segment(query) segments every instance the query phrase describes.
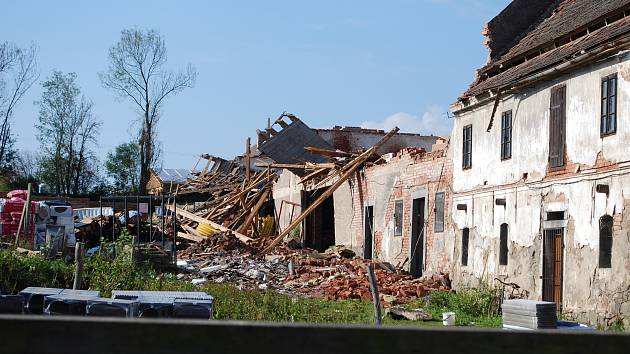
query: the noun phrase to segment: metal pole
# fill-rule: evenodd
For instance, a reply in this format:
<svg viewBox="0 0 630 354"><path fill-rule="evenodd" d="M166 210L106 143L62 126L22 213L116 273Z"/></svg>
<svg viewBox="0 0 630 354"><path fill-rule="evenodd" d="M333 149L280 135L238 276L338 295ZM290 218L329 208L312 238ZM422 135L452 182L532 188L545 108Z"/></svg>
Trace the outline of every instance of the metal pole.
<svg viewBox="0 0 630 354"><path fill-rule="evenodd" d="M177 197L173 196L173 226L173 251L174 263L176 266L177 262L177 246L176 242L177 232L177 209L176 198Z"/></svg>
<svg viewBox="0 0 630 354"><path fill-rule="evenodd" d="M368 277L372 295L374 308L375 322L376 325L381 325L381 315L380 300L376 278L374 271L374 265L370 264L368 267L367 272Z"/></svg>
<svg viewBox="0 0 630 354"><path fill-rule="evenodd" d="M152 218L153 215L152 210L153 207L152 198L153 200L152 196L149 196L149 201L148 205L149 209L148 211L149 233L149 239L151 243L153 241L153 237Z"/></svg>
<svg viewBox="0 0 630 354"><path fill-rule="evenodd" d="M128 223L128 203L127 196L124 196L124 211L125 227L127 227Z"/></svg>
<svg viewBox="0 0 630 354"><path fill-rule="evenodd" d="M99 226L99 244L103 238L102 228L103 224L103 209L102 200L102 196L99 196L100 217Z"/></svg>
<svg viewBox="0 0 630 354"><path fill-rule="evenodd" d="M27 197L25 205L24 224L24 239L27 240L29 239L29 231L30 223L32 219L31 214L32 212L30 207L31 207L32 183L28 183L27 193ZM34 247L34 243L33 241L33 245Z"/></svg>
<svg viewBox="0 0 630 354"><path fill-rule="evenodd" d="M165 232L165 214L164 199L164 195L162 192L161 197L161 226L162 224L161 240L162 248L164 248L165 238L164 234Z"/></svg>
<svg viewBox="0 0 630 354"><path fill-rule="evenodd" d="M136 203L137 217L136 221L137 235L137 239L139 243L140 241L140 226L141 222L140 217L140 206L139 208L140 200L140 196L138 195L136 195Z"/></svg>
<svg viewBox="0 0 630 354"><path fill-rule="evenodd" d="M115 213L116 197L112 197L111 201L112 205L112 242L115 242L115 228L116 224L115 219Z"/></svg>

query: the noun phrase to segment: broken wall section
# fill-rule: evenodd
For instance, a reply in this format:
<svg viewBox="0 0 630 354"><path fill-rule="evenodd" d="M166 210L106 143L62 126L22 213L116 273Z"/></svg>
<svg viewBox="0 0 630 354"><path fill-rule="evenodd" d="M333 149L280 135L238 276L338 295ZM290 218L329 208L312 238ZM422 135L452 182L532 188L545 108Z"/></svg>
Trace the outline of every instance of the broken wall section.
<svg viewBox="0 0 630 354"><path fill-rule="evenodd" d="M452 183L452 163L447 146L443 138L431 153L418 149L404 149L394 156L390 156L386 163L367 167L349 181L351 190L353 212L348 215L339 215L340 223L351 225L352 249L359 254L364 254L366 245L366 207L373 206L373 226L372 255L375 260L389 262L409 270L412 249L413 209L414 199L423 200L424 219L419 223L424 229L424 236L421 242L416 243L422 255L421 265L423 274L447 271L450 258L448 249L452 248L452 243L448 242L446 230L450 227L450 211ZM435 197L437 192L443 192L445 197L444 214L444 231L436 231L435 226ZM402 202L402 217L401 230L396 230L396 201Z"/></svg>

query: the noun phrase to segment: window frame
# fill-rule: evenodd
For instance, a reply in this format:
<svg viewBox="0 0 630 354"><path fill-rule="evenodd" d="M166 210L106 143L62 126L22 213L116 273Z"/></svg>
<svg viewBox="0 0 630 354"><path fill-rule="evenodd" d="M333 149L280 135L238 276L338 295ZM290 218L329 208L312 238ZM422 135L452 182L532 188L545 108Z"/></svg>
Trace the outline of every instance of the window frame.
<svg viewBox="0 0 630 354"><path fill-rule="evenodd" d="M404 204L402 199L398 199L400 200L395 200L394 205L394 236L402 236L403 232L403 226L404 208Z"/></svg>
<svg viewBox="0 0 630 354"><path fill-rule="evenodd" d="M618 80L617 73L616 73L601 78L600 95L601 95L600 106L600 137L604 137L616 134L617 129L618 103ZM611 102L610 104L611 96L614 100L613 105L614 112L611 113ZM611 95L611 88L614 88L614 94ZM606 96L604 96L604 84L606 86L605 92ZM610 129L611 121L614 128ZM610 82L614 80L614 86Z"/></svg>
<svg viewBox="0 0 630 354"><path fill-rule="evenodd" d="M501 134L501 159L502 161L511 159L512 155L512 134L513 124L512 126L513 119L512 110L509 110L502 113ZM507 123L509 118L509 126Z"/></svg>
<svg viewBox="0 0 630 354"><path fill-rule="evenodd" d="M613 227L614 221L611 215L605 215L600 218L599 223L599 242L598 263L598 267L606 269L612 268L612 260L613 238ZM604 231L608 231L607 235L602 232Z"/></svg>
<svg viewBox="0 0 630 354"><path fill-rule="evenodd" d="M472 168L472 124L469 124L463 127L462 140L463 145L462 146L462 169L467 170Z"/></svg>
<svg viewBox="0 0 630 354"><path fill-rule="evenodd" d="M509 227L507 223L500 224L500 236L499 259L499 265L506 266L508 265L509 241Z"/></svg>
<svg viewBox="0 0 630 354"><path fill-rule="evenodd" d="M436 192L434 196L434 233L439 233L444 232L445 228L445 192ZM441 202L440 207L441 211L438 214L438 196L440 196ZM437 219L439 214L441 215L441 220Z"/></svg>

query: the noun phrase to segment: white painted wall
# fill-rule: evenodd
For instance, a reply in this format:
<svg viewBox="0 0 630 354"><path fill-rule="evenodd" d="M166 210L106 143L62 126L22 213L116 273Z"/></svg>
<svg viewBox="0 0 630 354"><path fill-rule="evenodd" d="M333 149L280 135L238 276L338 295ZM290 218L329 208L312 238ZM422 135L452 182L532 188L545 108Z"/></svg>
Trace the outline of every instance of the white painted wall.
<svg viewBox="0 0 630 354"><path fill-rule="evenodd" d="M484 282L492 282L495 277L504 277L530 291L530 298L540 299L542 292L541 270L543 221L546 211L566 210L569 220L565 239L564 306L571 311L587 313L611 313L622 306L614 294L630 285L630 240L627 229L616 230L613 239L613 269L599 269L598 264L599 234L599 218L606 214L619 216L623 213L625 200L630 198L630 156L630 58L626 52L617 56L503 99L500 103L490 132L486 132L494 102L468 112L457 114L452 135L453 159L454 164L453 181L454 194L452 208L453 228L450 233L455 241L456 262L452 265L454 284L461 286ZM566 176L555 180L543 179L547 174L550 88L565 83L567 91L566 123L567 127L566 149L568 162L583 165L577 176ZM600 138L601 78L618 72L617 123L617 134ZM512 158L504 162L500 158L501 113L511 109L513 114ZM462 128L469 124L473 125L472 169L462 170ZM509 225L509 243L508 266L498 266L500 225L505 222ZM470 227L469 266L461 266L461 229ZM595 165L599 153L608 161L621 163L614 171L598 172L588 169ZM610 185L609 195L594 192L597 183ZM498 198L506 198L506 207L498 206L493 202ZM457 204L467 204L467 211L456 210ZM523 173L529 174L523 181Z"/></svg>
<svg viewBox="0 0 630 354"><path fill-rule="evenodd" d="M550 88L559 84L565 84L567 88L567 137L566 144L568 161L592 166L601 150L605 159L615 162L630 160L630 112L630 57L625 53L603 63L597 64L527 91L504 98L499 104L490 133L486 132L490 119L494 102L489 103L475 110L459 114L455 120L452 138L452 143L454 150L454 192L461 192L485 185L496 186L517 182L527 173L529 181L542 179L547 168L548 156L548 137ZM616 72L618 73L618 125L616 134L601 138L599 133L600 119L601 78ZM512 158L502 162L500 157L501 113L512 109L513 117L513 135ZM469 124L473 124L473 138L472 169L462 171L462 128Z"/></svg>
<svg viewBox="0 0 630 354"><path fill-rule="evenodd" d="M303 185L299 183L301 178L290 171L285 169L280 174L276 182L273 187L272 193L276 210L276 214L280 215L279 222L280 229L283 230L291 223L291 209L293 208L293 219L300 215L302 209L299 205L294 207L292 205L281 202L284 200L301 205L301 192L303 189Z"/></svg>

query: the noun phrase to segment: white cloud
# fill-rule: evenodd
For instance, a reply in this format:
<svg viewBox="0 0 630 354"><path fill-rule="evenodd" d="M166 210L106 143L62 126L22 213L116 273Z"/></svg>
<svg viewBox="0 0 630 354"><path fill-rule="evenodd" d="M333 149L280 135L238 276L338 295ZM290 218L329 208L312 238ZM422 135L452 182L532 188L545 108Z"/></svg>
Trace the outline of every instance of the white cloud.
<svg viewBox="0 0 630 354"><path fill-rule="evenodd" d="M391 115L378 122L372 121L365 121L360 124L362 128L380 129L388 131L396 126L399 127L401 132L416 133L427 135L433 134L434 135L445 136L450 135L452 125L452 121L448 119L444 110L437 106L431 106L420 117L406 112L399 112Z"/></svg>

